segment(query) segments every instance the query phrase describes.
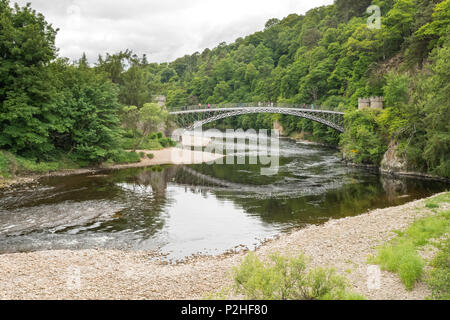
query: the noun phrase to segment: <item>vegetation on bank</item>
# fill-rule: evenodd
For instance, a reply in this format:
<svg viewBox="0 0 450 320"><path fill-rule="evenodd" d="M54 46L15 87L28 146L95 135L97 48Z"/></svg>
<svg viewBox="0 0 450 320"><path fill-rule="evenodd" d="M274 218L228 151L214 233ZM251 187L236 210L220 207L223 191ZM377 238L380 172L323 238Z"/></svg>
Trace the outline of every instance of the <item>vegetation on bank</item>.
<svg viewBox="0 0 450 320"><path fill-rule="evenodd" d="M304 255L292 256L283 256L277 253L271 255L267 261L261 261L255 253L250 253L245 258L241 264L232 269L232 275L235 285L231 288L223 288L219 293L212 296L213 298L224 299L237 295L245 299L254 300L364 300L364 297L349 290L349 284L346 278L337 274L334 269L326 268L307 269L307 259Z"/></svg>
<svg viewBox="0 0 450 320"><path fill-rule="evenodd" d="M397 155L407 160L408 170L450 177L450 134L449 125L450 77L449 50L450 0L366 0L362 1L336 0L334 4L313 9L302 15L292 14L282 20L272 19L267 22L265 29L229 44L223 43L214 48L182 57L168 64L151 64L143 69L150 73L151 85L155 92L166 95L168 108L186 105L201 105L235 102L286 102L298 104L316 105L347 112L346 126L347 132L341 136L331 129L317 123L291 116L249 115L226 119L218 123L216 127L271 128L274 120L278 120L284 128L286 134L307 132L313 140L341 146L344 158L357 163L380 165L384 153L390 144L397 145ZM357 111L358 97L384 96L385 111ZM367 25L369 14L365 11L373 3L381 8L381 29L370 29Z"/></svg>
<svg viewBox="0 0 450 320"><path fill-rule="evenodd" d="M173 143L159 134L151 134L166 124L167 112L152 101L147 88L144 95L128 89L134 81L129 73L125 74L125 63L110 69L112 62L107 59L96 66L90 66L84 56L74 64L64 58L58 57L55 42L57 31L45 19L43 15L34 11L29 4L23 7L16 5L12 6L8 0L0 0L0 87L0 176L7 177L20 173L35 172L42 172L96 165L103 163L122 163L139 162L140 156L134 152L126 152L125 149L135 150L138 146L156 150ZM127 107L137 100L135 95L139 96L140 107Z"/></svg>
<svg viewBox="0 0 450 320"><path fill-rule="evenodd" d="M261 261L253 252L247 256L240 266L234 268L233 273L236 293L244 295L246 299L255 300L363 300L363 297L348 290L349 285L347 281L344 277L337 275L333 269L319 268L307 271L306 258L302 255L295 257L287 257L276 254L271 255L269 262Z"/></svg>
<svg viewBox="0 0 450 320"><path fill-rule="evenodd" d="M282 20L270 19L264 29L230 44L222 43L216 47L182 57L170 63L150 63L145 55L139 57L129 50L99 57L94 66L89 64L84 54L75 64L58 56L55 41L57 30L29 6L11 6L10 0L0 0L0 49L3 53L0 58L0 149L37 163L58 162L65 158L80 165L111 161L126 148L146 147L157 148L167 143L148 138L152 132L159 132L169 120L166 110L151 102L156 95L165 95L168 109L185 105L216 104L231 102L286 102L298 104L321 105L332 110L347 111L346 132L342 135L320 124L292 116L248 115L227 119L211 126L250 128L270 128L275 120L279 121L288 135L302 132L313 140L341 146L345 159L358 163L379 165L389 145L397 145L396 155L407 160L408 170L421 171L450 178L450 104L450 53L449 44L450 0L335 0L335 4L314 8L303 15L291 14ZM385 96L385 111L356 111L358 97ZM369 15L366 10L373 3L381 8L381 28L369 28L367 22Z"/></svg>
<svg viewBox="0 0 450 320"><path fill-rule="evenodd" d="M450 300L450 239L448 239L440 244L440 249L435 258L431 261L430 265L432 268L428 275L426 281L428 285L432 292L431 299L440 300Z"/></svg>
<svg viewBox="0 0 450 320"><path fill-rule="evenodd" d="M449 248L450 220L450 210L439 210L441 204L450 202L450 192L428 200L425 207L433 211L433 215L428 216L417 220L404 232L397 232L398 236L388 243L380 247L376 256L369 259L369 261L380 265L382 269L398 274L405 287L409 290L413 289L417 281L425 279L432 291L432 297L436 299L448 299L450 296L450 284L449 280L450 268L450 252ZM438 251L436 256L430 263L421 257L419 253L427 245L434 246ZM426 271L427 266L431 267L431 271Z"/></svg>

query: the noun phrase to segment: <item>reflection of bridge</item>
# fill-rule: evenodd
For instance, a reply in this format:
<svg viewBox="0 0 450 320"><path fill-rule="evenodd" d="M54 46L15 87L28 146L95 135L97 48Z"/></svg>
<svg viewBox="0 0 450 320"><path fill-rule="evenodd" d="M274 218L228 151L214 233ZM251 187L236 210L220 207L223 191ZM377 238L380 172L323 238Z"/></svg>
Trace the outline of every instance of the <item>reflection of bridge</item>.
<svg viewBox="0 0 450 320"><path fill-rule="evenodd" d="M169 113L175 117L175 121L181 128L194 129L201 127L206 124L219 120L231 117L248 114L270 113L297 116L298 117L308 119L323 124L340 132L344 132L344 113L335 111L325 110L320 107L283 104L249 104L238 103L234 104L218 105L203 106L205 107L198 106L182 107Z"/></svg>
<svg viewBox="0 0 450 320"><path fill-rule="evenodd" d="M186 166L180 166L175 178L176 183L182 185L187 185L197 187L202 187L206 189L213 190L231 191L235 192L237 191L241 194L246 193L250 193L258 195L268 195L285 194L283 195L293 194L310 195L322 193L330 189L334 189L340 187L343 182L341 181L328 182L326 186L316 181L307 179L303 180L301 186L297 183L287 184L254 185L235 183L204 174Z"/></svg>

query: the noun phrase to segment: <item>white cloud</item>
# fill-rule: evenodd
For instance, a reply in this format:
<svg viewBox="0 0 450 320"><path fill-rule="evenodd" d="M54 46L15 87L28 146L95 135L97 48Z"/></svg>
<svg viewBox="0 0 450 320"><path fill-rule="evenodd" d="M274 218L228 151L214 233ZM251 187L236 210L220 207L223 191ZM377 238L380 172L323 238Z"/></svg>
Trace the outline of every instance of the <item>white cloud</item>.
<svg viewBox="0 0 450 320"><path fill-rule="evenodd" d="M146 53L150 61L162 62L173 60L184 55L202 51L207 47L212 48L224 41L231 42L238 38L262 29L269 18L282 18L292 13L302 14L311 8L332 3L333 0L302 1L284 0L229 0L225 1L211 0L91 0L31 0L34 9L44 14L47 20L60 30L57 37L57 45L60 49L60 55L74 59L79 58L84 51L93 63L99 54L111 53L126 49L131 49L140 55ZM19 4L23 5L30 0L18 0Z"/></svg>

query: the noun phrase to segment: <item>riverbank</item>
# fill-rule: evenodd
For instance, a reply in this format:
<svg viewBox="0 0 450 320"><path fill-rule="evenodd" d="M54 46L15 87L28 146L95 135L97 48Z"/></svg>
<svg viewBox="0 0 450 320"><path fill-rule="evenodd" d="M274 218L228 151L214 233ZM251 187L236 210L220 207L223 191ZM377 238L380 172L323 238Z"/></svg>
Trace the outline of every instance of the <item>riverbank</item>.
<svg viewBox="0 0 450 320"><path fill-rule="evenodd" d="M223 157L223 155L172 147L159 150L136 150L137 153L144 153L145 155L139 162L126 164L110 165L109 166L105 165L90 168L74 169L69 169L49 172L41 174L31 174L24 176L17 176L13 178L7 179L0 178L0 189L19 184L24 184L33 183L44 177L77 175L101 172L105 170L110 170L130 168L136 168L160 165L179 165L196 164L214 161ZM153 154L153 159L147 156Z"/></svg>
<svg viewBox="0 0 450 320"><path fill-rule="evenodd" d="M440 176L438 176L421 172L403 170L399 170L396 168L388 166L385 168L379 165L355 163L349 160L342 160L350 167L367 169L372 172L377 172L382 175L387 176L398 178L414 178L428 180L433 181L437 181L450 182L450 179ZM339 150L342 156L342 152L338 146L321 143L312 141L305 139L303 132L298 134L289 136L284 136L284 138L290 139L300 144L307 145L312 145L325 147L334 149Z"/></svg>
<svg viewBox="0 0 450 320"><path fill-rule="evenodd" d="M135 252L96 250L83 250L81 251L48 251L0 255L0 299L203 299L206 294L219 291L222 286L230 285L231 281L228 273L231 267L238 265L245 255L245 251L213 257L196 257L186 262L171 265L161 259L153 252ZM311 226L280 237L264 244L257 250L257 254L263 258L275 251L285 254L293 254L304 253L311 258L311 266L334 267L338 272L348 278L355 291L370 299L423 299L431 294L424 283L418 283L412 291L407 291L397 276L389 272L382 271L380 289L370 291L367 287L367 257L376 253L376 248L396 236L395 230L405 230L415 219L433 214L433 210L425 208L426 198L397 207L375 210L359 216L333 220L319 226ZM450 203L444 203L442 210L450 209Z"/></svg>

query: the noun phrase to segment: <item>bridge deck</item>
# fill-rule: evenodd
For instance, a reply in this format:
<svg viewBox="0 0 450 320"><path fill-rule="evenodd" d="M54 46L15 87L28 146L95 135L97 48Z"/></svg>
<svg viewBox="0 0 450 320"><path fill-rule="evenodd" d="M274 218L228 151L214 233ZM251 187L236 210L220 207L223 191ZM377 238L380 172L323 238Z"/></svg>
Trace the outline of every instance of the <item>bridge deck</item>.
<svg viewBox="0 0 450 320"><path fill-rule="evenodd" d="M303 108L299 105L278 104L273 104L261 106L256 106L252 104L230 104L228 105L220 105L200 107L201 106L194 106L182 107L186 110L174 110L168 113L178 118L177 122L184 128L194 129L197 127L201 127L206 124L212 122L230 117L238 116L248 114L268 113L281 114L295 116L311 120L323 124L340 132L344 132L344 112L328 110L318 107Z"/></svg>
<svg viewBox="0 0 450 320"><path fill-rule="evenodd" d="M221 111L225 112L230 111L228 112L243 110L243 109L248 110L252 109L256 111L261 110L273 109L277 113L281 111L292 110L294 109L298 111L311 113L327 113L332 114L343 115L346 113L342 112L335 111L316 109L309 109L290 107L292 108L280 107L232 107L228 108L207 108L188 110L179 111L175 111L169 112L169 114L176 115L183 114L196 113L217 112L221 112Z"/></svg>

